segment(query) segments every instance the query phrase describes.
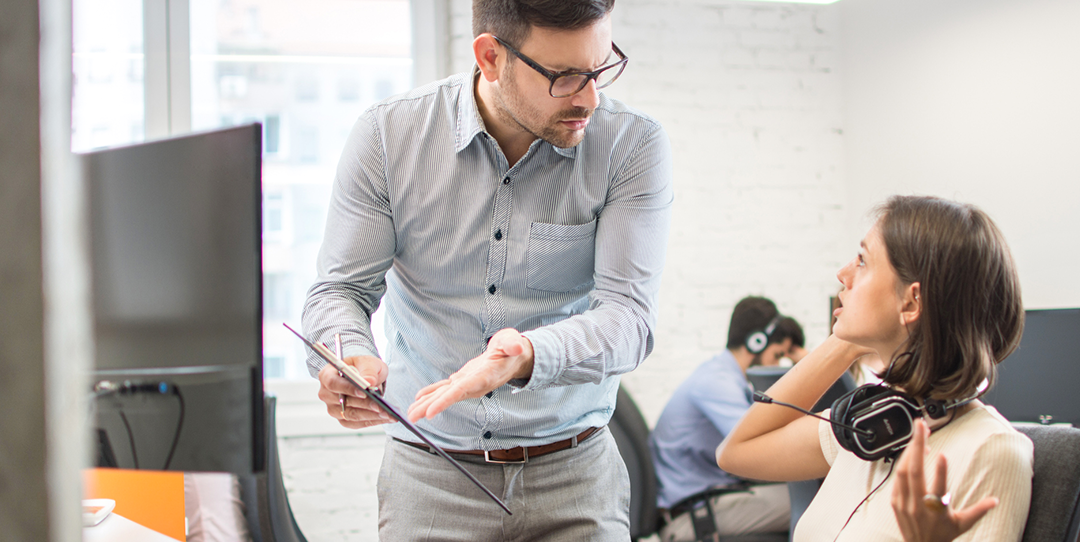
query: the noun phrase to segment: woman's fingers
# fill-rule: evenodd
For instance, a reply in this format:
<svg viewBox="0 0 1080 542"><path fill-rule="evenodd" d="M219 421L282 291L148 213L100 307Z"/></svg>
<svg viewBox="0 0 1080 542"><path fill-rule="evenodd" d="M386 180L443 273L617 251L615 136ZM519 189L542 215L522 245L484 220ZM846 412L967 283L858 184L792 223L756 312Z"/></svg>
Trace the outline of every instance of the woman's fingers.
<svg viewBox="0 0 1080 542"><path fill-rule="evenodd" d="M926 431L926 427L922 419L915 419L912 438L904 454L908 457L907 476L910 494L910 503L914 505L921 504L927 494L924 467Z"/></svg>
<svg viewBox="0 0 1080 542"><path fill-rule="evenodd" d="M999 503L999 499L995 497L987 497L975 504L964 510L954 512L953 517L958 527L959 533L967 532L974 524Z"/></svg>
<svg viewBox="0 0 1080 542"><path fill-rule="evenodd" d="M947 477L947 462L945 456L939 454L934 461L934 474L933 479L930 484L930 493L942 497L947 494L947 489L946 485Z"/></svg>

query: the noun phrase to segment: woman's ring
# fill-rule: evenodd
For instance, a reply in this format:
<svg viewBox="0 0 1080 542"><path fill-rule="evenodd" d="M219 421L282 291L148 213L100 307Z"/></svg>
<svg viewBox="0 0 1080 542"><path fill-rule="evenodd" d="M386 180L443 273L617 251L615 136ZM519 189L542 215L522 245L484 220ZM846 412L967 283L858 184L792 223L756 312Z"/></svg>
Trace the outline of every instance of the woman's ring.
<svg viewBox="0 0 1080 542"><path fill-rule="evenodd" d="M928 494L924 496L924 504L927 509L934 512L941 512L945 511L948 505L948 498L947 494L944 498L933 494Z"/></svg>

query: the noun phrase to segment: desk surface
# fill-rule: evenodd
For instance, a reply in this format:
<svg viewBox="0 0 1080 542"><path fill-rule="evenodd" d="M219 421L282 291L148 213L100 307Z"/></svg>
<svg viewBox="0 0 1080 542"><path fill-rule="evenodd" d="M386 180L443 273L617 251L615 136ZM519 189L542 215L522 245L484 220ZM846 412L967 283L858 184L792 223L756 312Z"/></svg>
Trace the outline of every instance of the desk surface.
<svg viewBox="0 0 1080 542"><path fill-rule="evenodd" d="M97 525L92 527L84 527L83 532L83 542L180 542L175 539L148 528L115 513L112 513Z"/></svg>
<svg viewBox="0 0 1080 542"><path fill-rule="evenodd" d="M182 541L186 540L184 489L184 473L178 472L98 468L84 470L84 498L90 499L101 498L115 500L115 507L112 514L96 527L84 529L85 540L100 540L88 538L97 530L115 517L121 520L113 523L131 524L162 538L151 538L144 534L129 540L166 541ZM109 526L106 530L119 529L123 532L134 532L130 526ZM129 539L114 535L99 539L119 542Z"/></svg>

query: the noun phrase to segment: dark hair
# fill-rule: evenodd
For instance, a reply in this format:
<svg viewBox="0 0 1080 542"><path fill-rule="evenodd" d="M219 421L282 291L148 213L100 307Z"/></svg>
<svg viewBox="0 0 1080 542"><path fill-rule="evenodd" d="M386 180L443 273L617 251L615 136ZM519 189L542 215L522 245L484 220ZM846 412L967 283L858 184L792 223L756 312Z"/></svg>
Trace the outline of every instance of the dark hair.
<svg viewBox="0 0 1080 542"><path fill-rule="evenodd" d="M784 316L778 323L774 332L769 339L770 343L783 341L790 338L793 346L801 347L805 347L805 338L803 330L800 324L793 318L789 316Z"/></svg>
<svg viewBox="0 0 1080 542"><path fill-rule="evenodd" d="M614 5L614 0L472 0L472 21L474 37L484 33L491 33L515 47L520 47L528 37L533 26L565 30L577 30L588 26L606 17L611 11Z"/></svg>
<svg viewBox="0 0 1080 542"><path fill-rule="evenodd" d="M779 313L774 303L769 298L750 296L744 298L738 302L733 310L729 327L727 348L732 349L744 346L748 336L754 332L764 330ZM770 336L770 343L773 342Z"/></svg>
<svg viewBox="0 0 1080 542"><path fill-rule="evenodd" d="M1013 259L1003 236L989 216L975 206L932 197L894 196L877 209L879 228L889 260L903 287L917 281L920 285L920 318L909 329L909 337L892 357L893 368L885 376L886 383L897 386L913 396L943 399L962 399L974 395L984 378L993 386L996 379L996 366L1017 347L1023 330L1024 318L1019 279Z"/></svg>

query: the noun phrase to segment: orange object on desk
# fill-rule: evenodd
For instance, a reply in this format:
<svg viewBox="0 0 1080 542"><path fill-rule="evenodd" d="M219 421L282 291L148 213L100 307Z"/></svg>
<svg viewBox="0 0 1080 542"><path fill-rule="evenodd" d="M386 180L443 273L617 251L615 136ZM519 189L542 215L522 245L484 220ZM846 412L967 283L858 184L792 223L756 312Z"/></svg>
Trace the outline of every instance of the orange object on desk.
<svg viewBox="0 0 1080 542"><path fill-rule="evenodd" d="M102 468L84 469L84 499L108 498L116 502L113 512L143 526L180 541L185 541L184 474L180 472Z"/></svg>

